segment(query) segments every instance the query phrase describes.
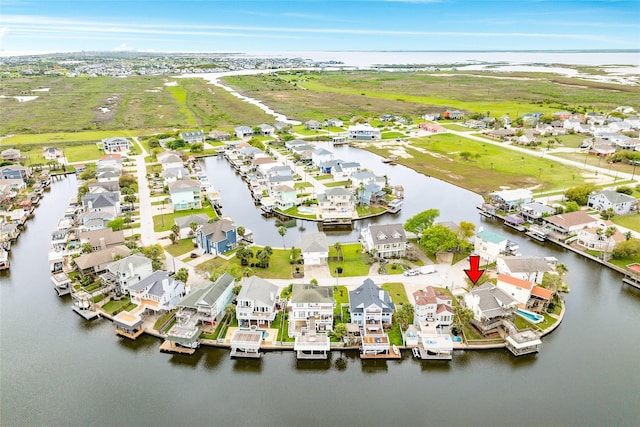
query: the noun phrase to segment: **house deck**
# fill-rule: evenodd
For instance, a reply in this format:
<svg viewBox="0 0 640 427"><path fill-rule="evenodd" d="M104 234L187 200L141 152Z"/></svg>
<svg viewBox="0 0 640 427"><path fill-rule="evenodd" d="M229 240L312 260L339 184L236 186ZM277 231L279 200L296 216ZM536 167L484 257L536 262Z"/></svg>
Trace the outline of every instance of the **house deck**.
<svg viewBox="0 0 640 427"><path fill-rule="evenodd" d="M388 353L366 354L360 354L360 358L363 359L401 359L402 355L401 356L401 352L396 353L392 351Z"/></svg>
<svg viewBox="0 0 640 427"><path fill-rule="evenodd" d="M420 359L425 360L452 360L452 353L447 351L443 352L433 352L427 351L421 343L417 348L419 351Z"/></svg>
<svg viewBox="0 0 640 427"><path fill-rule="evenodd" d="M634 277L628 276L627 276L622 279L623 284L625 284L633 287L637 289L640 289L640 280Z"/></svg>
<svg viewBox="0 0 640 427"><path fill-rule="evenodd" d="M184 354L192 355L195 353L196 349L179 346L173 342L166 339L160 346L160 352L166 352Z"/></svg>
<svg viewBox="0 0 640 427"><path fill-rule="evenodd" d="M79 308L74 306L72 310L81 316L86 320L92 320L100 316L98 312L90 310L83 310Z"/></svg>
<svg viewBox="0 0 640 427"><path fill-rule="evenodd" d="M128 338L132 340L136 340L144 331L141 329L138 330L132 334L123 330L122 330L118 328L117 327L115 331L117 335Z"/></svg>

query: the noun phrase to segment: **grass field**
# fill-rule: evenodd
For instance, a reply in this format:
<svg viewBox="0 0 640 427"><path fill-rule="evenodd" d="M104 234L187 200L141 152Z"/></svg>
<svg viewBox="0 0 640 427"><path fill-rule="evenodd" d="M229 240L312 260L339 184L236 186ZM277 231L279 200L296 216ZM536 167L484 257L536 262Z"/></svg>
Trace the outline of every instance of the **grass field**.
<svg viewBox="0 0 640 427"><path fill-rule="evenodd" d="M363 254L361 245L359 243L342 245L343 261L328 260L330 272L333 277L336 277L336 268L339 266L343 268L342 273L338 276L342 277L361 276L368 275L370 266L366 264L367 255ZM330 245L329 250L329 255L330 257L338 255L334 247Z"/></svg>
<svg viewBox="0 0 640 427"><path fill-rule="evenodd" d="M194 250L193 239L189 238L186 239L178 240L176 244L170 244L164 248L169 254L175 257L179 257Z"/></svg>
<svg viewBox="0 0 640 427"><path fill-rule="evenodd" d="M235 76L225 78L225 82L247 95L257 97L284 114L302 120L314 118L320 120L329 116L348 118L355 115L362 115L375 117L388 112L417 115L426 111L441 111L447 108L455 108L470 112L488 113L495 118L507 114L516 117L528 112L537 111L547 114L560 110L575 109L580 107L601 110L610 110L619 105L630 105L637 107L640 88L568 79L554 75L528 74L521 73L516 77L528 79L515 82L509 78L496 79L491 75L479 73L397 73L350 71L346 72L303 72L278 75Z"/></svg>
<svg viewBox="0 0 640 427"><path fill-rule="evenodd" d="M568 182L581 183L583 180L579 169L566 166L545 159L518 153L503 147L488 144L451 134L441 134L412 140L412 145L418 149L406 149L412 158L400 158L398 162L425 174L436 177L479 193L494 191L501 186L508 186L514 188L541 186L545 190L549 190L566 188ZM388 157L390 153L388 149L366 148L384 157ZM469 160L464 160L460 156L461 151L470 153Z"/></svg>
<svg viewBox="0 0 640 427"><path fill-rule="evenodd" d="M632 214L634 215L620 216L615 216L611 219L614 223L618 225L640 233L640 214Z"/></svg>
<svg viewBox="0 0 640 427"><path fill-rule="evenodd" d="M203 208L199 209L183 210L171 213L166 213L159 215L153 216L154 227L154 231L157 232L168 231L174 223L175 218L196 214L206 214L212 218L217 218L215 211L210 206Z"/></svg>
<svg viewBox="0 0 640 427"><path fill-rule="evenodd" d="M399 282L389 282L381 285L382 289L387 291L392 301L396 306L396 310L399 304L409 304L409 302L404 285Z"/></svg>
<svg viewBox="0 0 640 427"><path fill-rule="evenodd" d="M171 95L177 103L179 107L179 111L182 116L186 122L186 126L197 126L198 122L191 112L187 105L187 92L182 86L178 85L179 86L170 86L165 89L171 94Z"/></svg>
<svg viewBox="0 0 640 427"><path fill-rule="evenodd" d="M257 276L268 279L275 279L292 278L292 267L289 261L291 250L275 249L274 247L273 254L270 259L270 264L268 268L250 267L251 273ZM240 260L234 256L228 261L222 258L215 258L199 265L198 268L204 271L209 271L213 268L221 266L229 263L237 265L242 269L246 268L241 266ZM254 253L254 259L250 263L256 263L255 253L263 247L251 246Z"/></svg>

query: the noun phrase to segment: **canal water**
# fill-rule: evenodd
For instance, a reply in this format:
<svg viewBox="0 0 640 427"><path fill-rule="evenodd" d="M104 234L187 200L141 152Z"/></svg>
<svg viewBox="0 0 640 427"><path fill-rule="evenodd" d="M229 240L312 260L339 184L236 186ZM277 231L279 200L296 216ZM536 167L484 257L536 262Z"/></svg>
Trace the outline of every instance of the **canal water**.
<svg viewBox="0 0 640 427"><path fill-rule="evenodd" d="M109 321L87 322L71 311L71 299L57 297L49 279L47 258L49 235L77 188L74 177L54 184L11 253L12 271L0 276L0 426L160 425L225 426L321 426L528 425L640 426L640 292L621 285L621 276L550 244L545 246L512 236L525 254L554 255L569 268L567 279L571 286L564 323L544 340L540 354L515 359L505 350L455 352L452 362L419 362L407 355L400 361L361 361L355 353L333 353L328 361L297 362L292 352L269 352L260 360L231 360L227 350L202 348L192 357L159 353L160 340L144 336L135 341L117 337ZM480 197L450 185L412 173L400 166L386 167L368 153L354 151L359 161L388 176L407 190L405 206L397 220L403 220L414 213L432 207L440 208L442 220L467 220L507 235L511 233L490 222L480 223L474 208ZM225 212L256 233L256 240L278 246L282 240L272 223L252 214L255 209L241 180L235 187L234 175L222 160L209 159L206 166L212 181L221 190ZM301 232L295 227L285 235L288 247ZM353 149L336 149L344 159ZM352 238L358 231L344 235Z"/></svg>

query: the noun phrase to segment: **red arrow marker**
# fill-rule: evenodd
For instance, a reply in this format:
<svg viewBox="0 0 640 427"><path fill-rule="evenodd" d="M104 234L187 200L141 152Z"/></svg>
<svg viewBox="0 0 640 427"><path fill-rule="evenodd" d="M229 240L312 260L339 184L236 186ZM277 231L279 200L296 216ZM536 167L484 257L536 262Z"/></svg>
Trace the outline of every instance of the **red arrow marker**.
<svg viewBox="0 0 640 427"><path fill-rule="evenodd" d="M484 272L486 270L479 268L480 257L477 255L473 255L469 257L470 269L465 269L464 271L468 277L473 283L475 285Z"/></svg>

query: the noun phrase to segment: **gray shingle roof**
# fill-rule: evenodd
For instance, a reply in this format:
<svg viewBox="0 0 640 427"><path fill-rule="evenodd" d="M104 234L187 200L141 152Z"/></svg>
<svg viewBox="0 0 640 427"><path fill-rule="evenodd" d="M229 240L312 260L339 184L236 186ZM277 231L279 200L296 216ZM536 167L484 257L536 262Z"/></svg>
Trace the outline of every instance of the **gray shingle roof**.
<svg viewBox="0 0 640 427"><path fill-rule="evenodd" d="M371 235L374 245L387 244L406 242L407 238L402 224L370 224L369 227Z"/></svg>
<svg viewBox="0 0 640 427"><path fill-rule="evenodd" d="M325 233L321 232L317 232L309 235L305 235L302 239L301 249L303 253L320 252L328 252L328 245Z"/></svg>
<svg viewBox="0 0 640 427"><path fill-rule="evenodd" d="M520 256L518 257L500 257L512 273L517 272L549 272L553 270L548 263L542 257L528 256Z"/></svg>
<svg viewBox="0 0 640 427"><path fill-rule="evenodd" d="M375 305L381 308L383 313L393 313L395 307L390 298L389 294L376 285L371 279L366 279L362 285L354 290L349 292L349 297L350 311L362 313L367 306Z"/></svg>
<svg viewBox="0 0 640 427"><path fill-rule="evenodd" d="M233 222L227 219L222 219L212 223L208 223L202 226L201 230L200 230L207 239L213 242L217 242L222 241L226 239L225 233L232 230L236 227Z"/></svg>
<svg viewBox="0 0 640 427"><path fill-rule="evenodd" d="M334 301L333 292L333 288L330 286L320 286L308 284L294 284L292 288L291 301L293 303L331 303Z"/></svg>
<svg viewBox="0 0 640 427"><path fill-rule="evenodd" d="M195 309L199 306L206 305L204 306L211 307L226 290L235 283L235 279L229 273L225 273L214 282L207 282L199 288L194 290L189 294L180 300L177 306ZM222 310L224 307L220 307Z"/></svg>
<svg viewBox="0 0 640 427"><path fill-rule="evenodd" d="M120 273L129 272L131 268L135 268L147 264L151 265L152 261L139 253L135 253L133 254L109 264L108 268L113 274Z"/></svg>
<svg viewBox="0 0 640 427"><path fill-rule="evenodd" d="M505 292L490 283L486 283L471 290L470 294L479 298L478 306L485 317L490 318L504 315L504 307L509 306L516 305L517 301Z"/></svg>
<svg viewBox="0 0 640 427"><path fill-rule="evenodd" d="M207 224L210 219L209 215L203 214L192 214L194 215L189 215L181 217L175 218L174 222L181 228L188 227L190 226L191 222L195 222L198 225L202 225Z"/></svg>
<svg viewBox="0 0 640 427"><path fill-rule="evenodd" d="M245 280L239 293L237 299L240 300L252 300L256 302L256 305L263 306L271 306L275 303L275 299L278 295L278 287L270 282L256 276L251 276Z"/></svg>
<svg viewBox="0 0 640 427"><path fill-rule="evenodd" d="M596 196L602 194L610 203L615 204L629 202L633 202L637 200L637 199L633 197L623 193L619 193L615 191L608 190L604 190L599 192L593 193L592 196Z"/></svg>

